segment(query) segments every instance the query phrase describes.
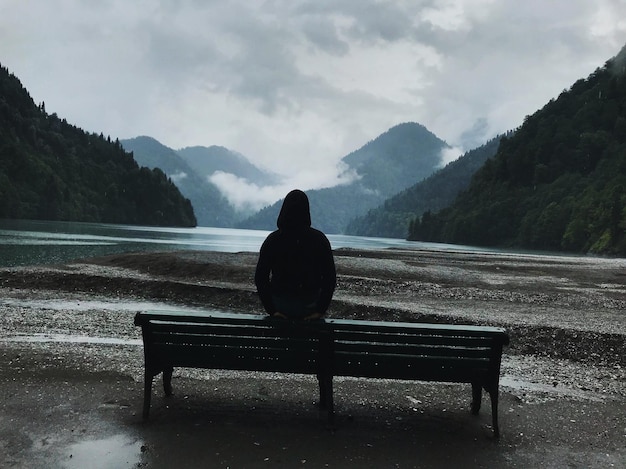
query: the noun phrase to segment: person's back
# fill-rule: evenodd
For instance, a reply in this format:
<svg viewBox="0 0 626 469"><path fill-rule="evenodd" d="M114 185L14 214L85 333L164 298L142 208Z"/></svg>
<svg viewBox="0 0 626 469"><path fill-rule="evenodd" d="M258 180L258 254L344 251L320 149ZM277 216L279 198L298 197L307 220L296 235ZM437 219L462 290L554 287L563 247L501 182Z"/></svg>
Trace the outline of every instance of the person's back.
<svg viewBox="0 0 626 469"><path fill-rule="evenodd" d="M336 283L336 275L334 261L329 241L322 232L311 227L311 222L308 198L304 192L295 189L286 196L277 221L278 230L271 233L264 242L261 248L255 275L255 281L261 301L268 314L294 318L312 319L322 317L329 307Z"/></svg>

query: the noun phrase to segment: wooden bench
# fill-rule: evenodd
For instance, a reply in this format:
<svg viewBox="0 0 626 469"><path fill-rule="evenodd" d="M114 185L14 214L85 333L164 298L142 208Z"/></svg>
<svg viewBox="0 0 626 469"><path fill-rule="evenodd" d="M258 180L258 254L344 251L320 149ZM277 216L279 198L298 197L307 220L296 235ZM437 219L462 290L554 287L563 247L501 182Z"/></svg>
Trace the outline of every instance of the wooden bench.
<svg viewBox="0 0 626 469"><path fill-rule="evenodd" d="M493 327L332 319L309 322L274 319L259 315L220 313L186 313L155 311L136 313L135 324L142 327L145 361L145 378L143 416L148 419L154 377L162 372L165 395L172 394L171 380L173 368L184 367L312 374L317 376L320 390L320 405L328 410L329 425L334 425L333 376L467 383L472 385L472 413L477 414L481 406L483 388L490 394L493 433L498 438L498 392L502 347L510 342L505 329Z"/></svg>

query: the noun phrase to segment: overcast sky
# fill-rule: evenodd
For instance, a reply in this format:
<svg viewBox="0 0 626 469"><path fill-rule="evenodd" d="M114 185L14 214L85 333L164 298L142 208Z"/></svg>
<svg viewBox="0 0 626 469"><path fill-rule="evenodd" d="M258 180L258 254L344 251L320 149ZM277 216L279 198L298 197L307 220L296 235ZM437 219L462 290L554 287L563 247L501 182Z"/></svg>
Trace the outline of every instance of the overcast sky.
<svg viewBox="0 0 626 469"><path fill-rule="evenodd" d="M259 166L291 177L284 185L307 189L333 184L339 176L338 160L398 123L410 121L421 123L457 150L446 156L448 160L504 131L517 127L526 115L533 113L579 78L586 77L626 44L626 0L222 0L0 0L0 62L19 78L37 103L44 102L47 110L84 129L122 139L146 134L173 148L219 145L238 151Z"/></svg>

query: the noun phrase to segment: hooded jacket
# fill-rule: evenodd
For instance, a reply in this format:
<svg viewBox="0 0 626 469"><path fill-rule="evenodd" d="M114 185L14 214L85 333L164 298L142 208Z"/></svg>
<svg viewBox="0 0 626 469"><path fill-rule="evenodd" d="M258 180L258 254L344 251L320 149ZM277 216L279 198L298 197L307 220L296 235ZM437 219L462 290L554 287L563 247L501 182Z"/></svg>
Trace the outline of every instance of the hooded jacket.
<svg viewBox="0 0 626 469"><path fill-rule="evenodd" d="M277 230L268 235L261 247L255 274L255 282L262 304L269 315L277 312L272 297L277 296L292 298L316 298L316 313L325 314L330 304L336 283L336 271L330 243L322 232L311 227L309 200L305 193L299 190L295 190L286 195L277 220Z"/></svg>

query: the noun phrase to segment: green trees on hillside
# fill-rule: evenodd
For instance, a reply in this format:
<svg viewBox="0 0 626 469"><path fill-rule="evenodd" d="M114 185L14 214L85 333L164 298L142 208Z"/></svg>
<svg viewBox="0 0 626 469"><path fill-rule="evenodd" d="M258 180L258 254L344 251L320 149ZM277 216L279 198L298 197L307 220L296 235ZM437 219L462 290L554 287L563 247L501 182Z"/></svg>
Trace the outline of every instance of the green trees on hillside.
<svg viewBox="0 0 626 469"><path fill-rule="evenodd" d="M503 139L496 155L478 171L470 187L458 197L451 207L435 214L424 214L411 222L409 239L478 245L511 246L527 248L626 255L626 78L620 58L609 62L585 80L580 80L541 110L528 117L514 135Z"/></svg>
<svg viewBox="0 0 626 469"><path fill-rule="evenodd" d="M0 218L63 220L158 225L195 226L196 221L190 202L182 197L177 189L162 171L140 168L129 153L125 152L117 140L113 142L102 135L89 134L59 118L56 114L47 115L44 105L36 106L17 78L2 67L0 71Z"/></svg>

